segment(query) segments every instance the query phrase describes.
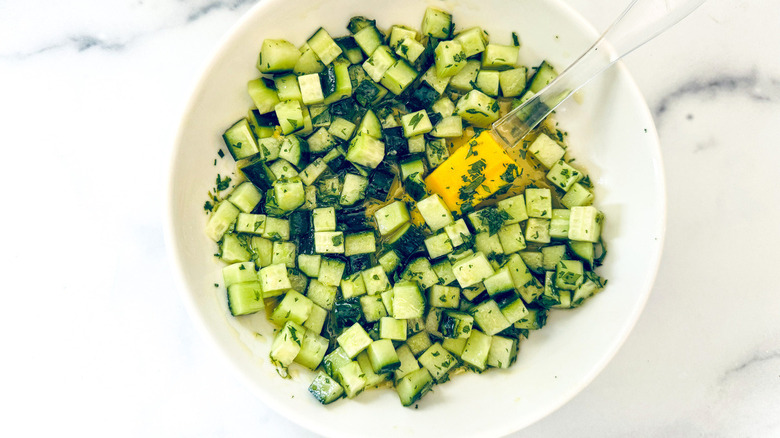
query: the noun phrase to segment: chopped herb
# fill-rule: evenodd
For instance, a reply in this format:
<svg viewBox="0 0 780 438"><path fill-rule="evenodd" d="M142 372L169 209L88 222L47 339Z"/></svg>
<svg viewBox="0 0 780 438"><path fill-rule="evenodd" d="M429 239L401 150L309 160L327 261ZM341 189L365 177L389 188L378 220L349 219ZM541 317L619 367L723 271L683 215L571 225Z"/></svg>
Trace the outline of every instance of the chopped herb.
<svg viewBox="0 0 780 438"><path fill-rule="evenodd" d="M414 128L416 128L419 123L422 119L424 115L425 114L421 112L416 114L410 119L409 124L410 125Z"/></svg>
<svg viewBox="0 0 780 438"><path fill-rule="evenodd" d="M503 225L506 220L512 219L511 215L504 211L493 208L486 208L479 211L477 214L483 225L486 225L490 236L496 234Z"/></svg>
<svg viewBox="0 0 780 438"><path fill-rule="evenodd" d="M220 158L223 158L224 156L224 152L220 149L219 151L218 149L218 154Z"/></svg>
<svg viewBox="0 0 780 438"><path fill-rule="evenodd" d="M226 176L223 180L219 174L218 173L216 180L216 190L219 191L223 191L227 189L228 188L231 181L231 178Z"/></svg>
<svg viewBox="0 0 780 438"><path fill-rule="evenodd" d="M511 37L512 35L513 44L515 47L519 47L520 45L519 37L518 36L516 32L512 32Z"/></svg>
<svg viewBox="0 0 780 438"><path fill-rule="evenodd" d="M210 201L206 201L204 205L204 210L209 212L213 211L214 206Z"/></svg>

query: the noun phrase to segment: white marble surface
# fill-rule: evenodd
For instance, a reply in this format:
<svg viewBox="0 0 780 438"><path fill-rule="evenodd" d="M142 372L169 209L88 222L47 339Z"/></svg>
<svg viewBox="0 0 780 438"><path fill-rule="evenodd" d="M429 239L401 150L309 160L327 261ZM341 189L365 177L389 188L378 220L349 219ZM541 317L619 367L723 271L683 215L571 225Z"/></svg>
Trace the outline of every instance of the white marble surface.
<svg viewBox="0 0 780 438"><path fill-rule="evenodd" d="M179 115L198 73L224 33L254 2L207 0L76 0L68 2L8 0L0 3L0 171L5 182L2 254L3 283L0 309L2 436L259 436L282 433L292 436L315 436L279 416L255 398L195 330L176 292L163 242L163 209L167 162ZM520 437L565 436L707 436L780 437L780 300L776 274L780 203L776 180L780 163L780 2L765 0L710 0L688 20L625 60L653 110L663 147L669 196L668 235L655 289L637 326L615 358L587 389L558 411L515 436ZM625 3L608 0L568 0L600 29Z"/></svg>

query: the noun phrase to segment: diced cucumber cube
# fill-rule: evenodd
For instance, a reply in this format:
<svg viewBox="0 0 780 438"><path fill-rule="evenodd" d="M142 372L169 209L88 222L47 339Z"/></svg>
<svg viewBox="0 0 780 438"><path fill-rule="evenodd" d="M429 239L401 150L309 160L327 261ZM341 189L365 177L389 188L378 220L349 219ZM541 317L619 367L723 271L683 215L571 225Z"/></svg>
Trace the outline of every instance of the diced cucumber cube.
<svg viewBox="0 0 780 438"><path fill-rule="evenodd" d="M601 235L602 224L604 219L604 215L594 207L590 206L575 206L571 208L568 237L570 240L590 242L594 243L598 242Z"/></svg>
<svg viewBox="0 0 780 438"><path fill-rule="evenodd" d="M528 311L522 299L518 298L505 305L500 309L505 318L512 324L513 324L527 317Z"/></svg>
<svg viewBox="0 0 780 438"><path fill-rule="evenodd" d="M288 321L292 321L298 324L303 324L310 315L313 302L311 299L292 289L290 289L285 295L269 317L270 321L279 326L283 325Z"/></svg>
<svg viewBox="0 0 780 438"><path fill-rule="evenodd" d="M404 319L396 319L392 317L382 317L379 321L379 328L380 338L399 341L405 341L407 338L407 321Z"/></svg>
<svg viewBox="0 0 780 438"><path fill-rule="evenodd" d="M522 250L526 248L526 244L520 224L516 223L515 224L505 225L498 231L497 235L500 241L504 254L511 254Z"/></svg>
<svg viewBox="0 0 780 438"><path fill-rule="evenodd" d="M458 73L451 77L449 87L457 91L466 92L475 89L474 85L476 82L480 67L480 62L476 60L468 60L465 65Z"/></svg>
<svg viewBox="0 0 780 438"><path fill-rule="evenodd" d="M374 82L379 83L387 70L396 63L396 59L392 54L391 48L383 45L376 48L367 60L362 65L367 74Z"/></svg>
<svg viewBox="0 0 780 438"><path fill-rule="evenodd" d="M348 398L353 398L363 391L367 384L365 374L360 366L358 362L353 361L342 367L338 370L340 381Z"/></svg>
<svg viewBox="0 0 780 438"><path fill-rule="evenodd" d="M354 34L353 37L360 48L367 56L371 56L378 47L382 45L383 37L375 26L367 26Z"/></svg>
<svg viewBox="0 0 780 438"><path fill-rule="evenodd" d="M311 370L315 370L322 361L327 351L329 343L328 339L311 330L305 330L305 331L300 350L294 361Z"/></svg>
<svg viewBox="0 0 780 438"><path fill-rule="evenodd" d="M519 96L526 87L527 77L527 67L518 67L516 68L499 72L499 81L501 93L504 97L512 97Z"/></svg>
<svg viewBox="0 0 780 438"><path fill-rule="evenodd" d="M273 247L272 264L283 264L289 268L295 268L297 263L295 263L297 248L295 242L283 241L278 241L273 243Z"/></svg>
<svg viewBox="0 0 780 438"><path fill-rule="evenodd" d="M401 116L401 123L403 127L404 136L407 138L427 133L434 129L425 110L421 110L419 111Z"/></svg>
<svg viewBox="0 0 780 438"><path fill-rule="evenodd" d="M452 286L434 285L429 292L429 302L432 307L458 309L460 298L460 288Z"/></svg>
<svg viewBox="0 0 780 438"><path fill-rule="evenodd" d="M307 40L307 43L315 53L323 64L328 65L336 59L342 52L341 48L336 43L324 28L320 28L314 35Z"/></svg>
<svg viewBox="0 0 780 438"><path fill-rule="evenodd" d="M422 80L426 82L435 90L440 94L444 93L452 77L439 77L437 74L435 65L433 65L423 74Z"/></svg>
<svg viewBox="0 0 780 438"><path fill-rule="evenodd" d="M257 236L253 236L250 242L250 245L253 251L258 257L256 261L258 267L265 267L272 264L272 250L273 242L265 237Z"/></svg>
<svg viewBox="0 0 780 438"><path fill-rule="evenodd" d="M546 219L530 218L527 223L525 234L526 241L538 243L548 243L551 241L550 232L550 220Z"/></svg>
<svg viewBox="0 0 780 438"><path fill-rule="evenodd" d="M492 367L501 368L508 368L515 362L517 355L518 340L504 337L502 336L493 336L491 339L491 344L487 360L487 365Z"/></svg>
<svg viewBox="0 0 780 438"><path fill-rule="evenodd" d="M356 296L362 295L366 293L365 285L361 276L359 272L343 278L342 278L340 286L342 293L343 298L346 299Z"/></svg>
<svg viewBox="0 0 780 438"><path fill-rule="evenodd" d="M287 267L283 264L277 264L262 268L259 272L259 277L265 297L272 296L272 292L278 292L292 288L287 273Z"/></svg>
<svg viewBox="0 0 780 438"><path fill-rule="evenodd" d="M421 331L416 334L412 336L408 337L406 344L410 349L415 356L419 356L423 352L432 345L432 343L428 334L426 331Z"/></svg>
<svg viewBox="0 0 780 438"><path fill-rule="evenodd" d="M414 39L409 37L405 37L395 48L395 52L397 55L411 63L414 63L425 50L425 47L419 42Z"/></svg>
<svg viewBox="0 0 780 438"><path fill-rule="evenodd" d="M365 198L365 195L369 182L367 178L363 176L350 173L345 174L341 195L339 199L339 204L345 206L352 205Z"/></svg>
<svg viewBox="0 0 780 438"><path fill-rule="evenodd" d="M396 385L396 390L398 393L402 406L410 406L416 402L432 388L433 384L433 379L428 370L423 368L411 372L399 379Z"/></svg>
<svg viewBox="0 0 780 438"><path fill-rule="evenodd" d="M566 191L567 191L576 183L582 179L584 175L574 167L562 160L558 160L550 169L546 176L546 178L558 187Z"/></svg>
<svg viewBox="0 0 780 438"><path fill-rule="evenodd" d="M253 156L259 152L259 149L254 135L252 132L249 122L246 118L242 118L225 131L222 137L231 155L236 161Z"/></svg>
<svg viewBox="0 0 780 438"><path fill-rule="evenodd" d="M386 317L387 313L380 295L372 296L370 295L360 296L360 302L363 314L367 322L374 322L379 321L382 317Z"/></svg>
<svg viewBox="0 0 780 438"><path fill-rule="evenodd" d="M453 272L458 282L462 288L473 286L494 274L494 270L484 254L480 252L478 252L470 256L453 263Z"/></svg>
<svg viewBox="0 0 780 438"><path fill-rule="evenodd" d="M460 357L465 347L466 341L467 343L467 338L445 338L442 342L442 347L454 355Z"/></svg>
<svg viewBox="0 0 780 438"><path fill-rule="evenodd" d="M264 309L263 293L259 281L249 281L228 286L227 291L227 296L228 306L232 315L236 316L254 313Z"/></svg>
<svg viewBox="0 0 780 438"><path fill-rule="evenodd" d="M302 53L293 44L288 41L280 39L265 39L262 44L260 55L258 61L258 67L261 72L266 73L274 73L293 70Z"/></svg>
<svg viewBox="0 0 780 438"><path fill-rule="evenodd" d="M347 141L351 138L355 130L356 125L349 121L343 118L337 117L333 121L327 131L333 136L342 140Z"/></svg>
<svg viewBox="0 0 780 438"><path fill-rule="evenodd" d="M395 201L377 210L374 215L380 235L384 236L392 233L397 230L411 219L405 203L401 201Z"/></svg>
<svg viewBox="0 0 780 438"><path fill-rule="evenodd" d="M459 99L456 105L456 113L469 123L479 127L486 127L497 120L499 116L499 105L497 101L478 90L471 90Z"/></svg>
<svg viewBox="0 0 780 438"><path fill-rule="evenodd" d="M369 345L367 351L370 362L375 373L382 374L392 372L399 368L401 363L391 340L389 339L379 339L381 340L374 341Z"/></svg>
<svg viewBox="0 0 780 438"><path fill-rule="evenodd" d="M440 41L434 52L435 59L436 75L441 78L452 77L462 70L466 65L466 56L460 43L456 41Z"/></svg>
<svg viewBox="0 0 780 438"><path fill-rule="evenodd" d="M251 258L251 254L249 250L245 236L238 237L240 236L231 233L229 234L225 234L222 240L220 247L221 259L227 263L232 263L249 261Z"/></svg>
<svg viewBox="0 0 780 438"><path fill-rule="evenodd" d="M259 113L263 114L271 112L280 101L277 92L266 84L264 78L259 78L248 82L247 89L249 95L253 101Z"/></svg>
<svg viewBox="0 0 780 438"><path fill-rule="evenodd" d="M428 7L425 12L423 18L421 30L422 34L439 39L444 39L449 38L452 32L452 15L439 9Z"/></svg>
<svg viewBox="0 0 780 438"><path fill-rule="evenodd" d="M402 319L421 318L424 314L425 302L416 282L402 281L395 284L393 288L393 302L392 306L393 314L392 316L397 319Z"/></svg>
<svg viewBox="0 0 780 438"><path fill-rule="evenodd" d="M447 310L443 312L440 323L439 330L445 338L461 338L465 339L469 337L473 327L474 319L471 315L461 312Z"/></svg>
<svg viewBox="0 0 780 438"><path fill-rule="evenodd" d="M343 388L337 382L322 371L319 371L310 385L308 389L311 394L321 403L325 405L333 402L341 397L343 393Z"/></svg>
<svg viewBox="0 0 780 438"><path fill-rule="evenodd" d="M379 120L373 111L369 109L365 114L359 125L357 129L357 134L365 134L377 139L382 139L381 126Z"/></svg>
<svg viewBox="0 0 780 438"><path fill-rule="evenodd" d="M344 331L337 339L338 344L351 359L357 356L362 351L368 347L372 342L370 337L359 323L356 323Z"/></svg>
<svg viewBox="0 0 780 438"><path fill-rule="evenodd" d="M464 52L467 58L480 53L485 50L488 39L488 35L479 27L473 27L460 32L460 33L452 39L461 44Z"/></svg>
<svg viewBox="0 0 780 438"><path fill-rule="evenodd" d="M268 216L266 218L265 229L263 233L263 237L274 240L290 240L290 227L289 220Z"/></svg>
<svg viewBox="0 0 780 438"><path fill-rule="evenodd" d="M221 240L224 235L233 223L237 220L240 210L235 206L231 202L221 202L210 216L206 226L206 233L212 240L217 241Z"/></svg>
<svg viewBox="0 0 780 438"><path fill-rule="evenodd" d="M556 264L555 286L559 289L570 290L576 290L584 281L584 268L581 261L573 260L562 260Z"/></svg>
<svg viewBox="0 0 780 438"><path fill-rule="evenodd" d="M439 121L431 132L432 136L437 137L452 138L461 137L463 132L462 119L459 115L452 115L450 116L446 116L440 121ZM446 145L447 144L442 142L443 148L437 150L443 152L438 154L440 159L437 162L437 166L446 159L449 155Z"/></svg>
<svg viewBox="0 0 780 438"><path fill-rule="evenodd" d="M483 232L476 235L475 240L475 250L484 253L491 259L498 255L500 255L504 253L500 240L497 234L490 235L488 232Z"/></svg>
<svg viewBox="0 0 780 438"><path fill-rule="evenodd" d="M277 94L280 100L301 100L302 98L297 76L293 74L286 74L288 75L277 76L273 79L277 90Z"/></svg>
<svg viewBox="0 0 780 438"><path fill-rule="evenodd" d="M386 70L380 82L385 87L394 94L399 95L417 78L418 74L417 70L412 67L405 59L399 59L391 67Z"/></svg>
<svg viewBox="0 0 780 438"><path fill-rule="evenodd" d="M445 255L453 250L451 242L447 234L443 232L424 239L424 243L430 257L432 260Z"/></svg>
<svg viewBox="0 0 780 438"><path fill-rule="evenodd" d="M588 206L592 204L594 196L589 190L579 183L574 183L561 200L562 204L570 209L577 206Z"/></svg>
<svg viewBox="0 0 780 438"><path fill-rule="evenodd" d="M283 134L287 135L304 127L304 121L303 110L299 101L294 100L293 100L279 102L274 108Z"/></svg>
<svg viewBox="0 0 780 438"><path fill-rule="evenodd" d="M361 274L367 291L369 295L376 295L390 289L391 285L384 269L382 266L374 266L374 267L364 270Z"/></svg>
<svg viewBox="0 0 780 438"><path fill-rule="evenodd" d="M345 262L341 260L333 258L323 257L320 267L320 272L318 278L319 281L327 285L336 287L340 285L346 266Z"/></svg>
<svg viewBox="0 0 780 438"><path fill-rule="evenodd" d="M477 75L476 82L477 88L489 96L497 97L499 93L499 86L500 76L498 71L481 70Z"/></svg>
<svg viewBox="0 0 780 438"><path fill-rule="evenodd" d="M306 330L300 325L292 321L287 321L275 337L272 343L270 351L270 358L276 363L284 367L288 367L294 360L300 351L303 338Z"/></svg>
<svg viewBox="0 0 780 438"><path fill-rule="evenodd" d="M335 286L326 285L317 279L312 279L309 283L307 293L307 297L315 304L327 310L331 310L336 299L338 288Z"/></svg>
<svg viewBox="0 0 780 438"><path fill-rule="evenodd" d="M485 68L502 69L514 67L517 63L519 55L519 48L512 45L500 45L491 43L487 45L482 55L482 66Z"/></svg>
<svg viewBox="0 0 780 438"><path fill-rule="evenodd" d="M336 213L334 207L323 207L321 208L315 208L312 212L312 217L313 227L315 231L336 231Z"/></svg>
<svg viewBox="0 0 780 438"><path fill-rule="evenodd" d="M565 153L565 149L545 134L541 133L528 148L528 152L547 168L550 168L563 157Z"/></svg>
<svg viewBox="0 0 780 438"><path fill-rule="evenodd" d="M301 98L302 102L306 105L311 105L321 103L324 101L324 97L319 74L315 73L303 75L297 77L300 90Z"/></svg>
<svg viewBox="0 0 780 438"><path fill-rule="evenodd" d="M321 72L325 67L308 44L304 43L300 49L301 55L292 71L297 75L309 74Z"/></svg>
<svg viewBox="0 0 780 438"><path fill-rule="evenodd" d="M457 247L461 245L465 242L469 240L471 234L465 220L461 218L454 222L450 224L445 226L445 231L450 239L453 247Z"/></svg>
<svg viewBox="0 0 780 438"><path fill-rule="evenodd" d="M486 365L487 359L492 341L492 337L483 333L478 330L472 330L461 355L461 359L468 364L473 366L480 370L484 370Z"/></svg>
<svg viewBox="0 0 780 438"><path fill-rule="evenodd" d="M435 232L454 222L451 213L444 202L436 193L423 199L417 203L417 207L426 223L431 229L431 230Z"/></svg>
<svg viewBox="0 0 780 438"><path fill-rule="evenodd" d="M543 266L544 270L549 271L555 270L559 262L564 258L566 251L566 245L554 245L552 246L547 246L542 248L541 252L543 256Z"/></svg>
<svg viewBox="0 0 780 438"><path fill-rule="evenodd" d="M308 329L318 334L321 333L323 328L329 312L323 308L316 304L312 304L311 312L305 323L303 325Z"/></svg>
<svg viewBox="0 0 780 438"><path fill-rule="evenodd" d="M355 136L351 141L346 155L346 159L353 163L373 169L381 163L385 156L385 146L383 142L371 136L362 133Z"/></svg>
<svg viewBox="0 0 780 438"><path fill-rule="evenodd" d="M453 273L452 268L451 262L445 259L433 265L432 267L434 271L439 278L439 283L443 285L448 285L456 281L456 279Z"/></svg>
<svg viewBox="0 0 780 438"><path fill-rule="evenodd" d="M481 328L484 333L490 336L494 335L508 328L511 324L502 313L497 303L493 300L488 300L479 304L471 310L476 324Z"/></svg>
<svg viewBox="0 0 780 438"><path fill-rule="evenodd" d="M551 219L552 215L552 197L550 189L540 188L529 188L525 190L526 211L529 217L536 218Z"/></svg>
<svg viewBox="0 0 780 438"><path fill-rule="evenodd" d="M424 257L419 257L408 264L401 276L403 279L416 282L425 289L439 283L439 279L432 268L430 261Z"/></svg>
<svg viewBox="0 0 780 438"><path fill-rule="evenodd" d="M258 279L257 273L255 270L255 263L247 261L233 264L223 267L222 271L225 287L229 288L231 285L236 284L257 281Z"/></svg>
<svg viewBox="0 0 780 438"><path fill-rule="evenodd" d="M314 232L315 250L316 252L322 254L344 254L344 239L343 232L328 231Z"/></svg>
<svg viewBox="0 0 780 438"><path fill-rule="evenodd" d="M492 276L487 278L483 282L487 292L491 297L504 292L510 291L514 289L514 283L508 266L505 266L496 271L496 273Z"/></svg>
<svg viewBox="0 0 780 438"><path fill-rule="evenodd" d="M290 211L294 210L303 204L305 199L303 183L300 178L293 178L291 179L280 179L274 182L274 189L276 202L279 208L286 211Z"/></svg>

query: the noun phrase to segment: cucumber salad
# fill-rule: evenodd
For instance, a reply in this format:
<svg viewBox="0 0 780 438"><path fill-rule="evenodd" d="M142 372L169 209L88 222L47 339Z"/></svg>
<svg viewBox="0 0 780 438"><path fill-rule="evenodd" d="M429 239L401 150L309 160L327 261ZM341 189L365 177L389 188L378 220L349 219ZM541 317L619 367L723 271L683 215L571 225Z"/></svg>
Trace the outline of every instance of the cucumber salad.
<svg viewBox="0 0 780 438"><path fill-rule="evenodd" d="M264 39L257 63L260 74L246 88L256 106L223 133L225 147L237 164L233 178L217 176L217 186L206 203L208 236L218 244L217 256L223 263L223 285L216 284L234 318L262 311L276 328L270 342L270 358L284 376L294 366L314 371L308 391L322 404L353 397L370 388L394 388L403 406L413 405L434 386L464 373L513 366L521 341L546 324L548 313L578 307L607 283L594 272L606 255L600 235L604 216L594 205L593 183L567 152L565 135L550 118L531 133L510 159L467 151L474 156L464 174L441 172L435 181L432 173L457 150L477 145L473 138L509 110L543 88L557 73L547 61L535 66L520 65L518 35L512 32L501 45L480 27L457 29L448 12L428 7L419 30L401 25L379 30L375 20L354 16L347 25L348 35L335 37L320 27L300 48L283 39ZM469 182L456 193L447 193L449 178ZM476 190L489 190L490 196L474 197Z"/></svg>

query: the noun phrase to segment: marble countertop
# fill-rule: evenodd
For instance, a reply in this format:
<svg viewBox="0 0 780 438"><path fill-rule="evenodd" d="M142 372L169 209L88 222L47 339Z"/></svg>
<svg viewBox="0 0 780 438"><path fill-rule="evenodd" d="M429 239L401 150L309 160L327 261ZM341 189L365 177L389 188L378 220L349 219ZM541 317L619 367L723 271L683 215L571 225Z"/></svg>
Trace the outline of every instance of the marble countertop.
<svg viewBox="0 0 780 438"><path fill-rule="evenodd" d="M263 436L268 433L315 436L281 417L258 400L196 331L179 298L163 242L163 206L169 153L179 117L196 78L218 41L255 1L239 0L76 0L65 2L12 0L0 3L0 145L3 151L0 169L6 183L2 261L4 282L0 324L3 353L0 391L3 409L0 436ZM514 436L649 436L780 436L780 296L774 272L780 238L780 192L776 182L780 160L780 2L765 0L710 0L697 13L625 60L653 112L662 144L668 188L668 234L656 284L638 324L614 359L590 386L558 411ZM599 29L607 25L625 3L606 0L567 0Z"/></svg>

